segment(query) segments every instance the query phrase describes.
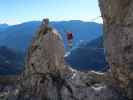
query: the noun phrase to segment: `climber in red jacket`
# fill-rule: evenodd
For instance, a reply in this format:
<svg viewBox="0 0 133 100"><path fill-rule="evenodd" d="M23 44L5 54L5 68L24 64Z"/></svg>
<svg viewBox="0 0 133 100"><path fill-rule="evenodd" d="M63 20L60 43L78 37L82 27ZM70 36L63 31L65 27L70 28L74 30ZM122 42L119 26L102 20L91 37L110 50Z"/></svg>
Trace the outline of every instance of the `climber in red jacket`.
<svg viewBox="0 0 133 100"><path fill-rule="evenodd" d="M73 44L73 33L71 32L67 32L67 38L68 44L68 48L71 49Z"/></svg>

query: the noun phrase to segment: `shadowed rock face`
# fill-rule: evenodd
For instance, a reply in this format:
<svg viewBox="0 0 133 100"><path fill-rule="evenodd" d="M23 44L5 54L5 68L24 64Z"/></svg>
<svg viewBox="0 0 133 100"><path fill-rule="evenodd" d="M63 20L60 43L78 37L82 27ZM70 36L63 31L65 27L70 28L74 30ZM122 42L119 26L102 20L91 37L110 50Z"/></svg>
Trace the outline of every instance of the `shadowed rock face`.
<svg viewBox="0 0 133 100"><path fill-rule="evenodd" d="M17 100L127 100L122 97L120 92L115 89L111 87L110 82L111 79L107 73L100 73L92 71L88 72L81 72L73 69L65 63L64 58L64 48L62 40L58 32L54 29L50 27L43 24L42 24L39 31L38 31L37 35L28 51L27 60L24 73L23 73L21 81L21 89Z"/></svg>
<svg viewBox="0 0 133 100"><path fill-rule="evenodd" d="M101 10L104 24L105 38L104 36L105 41L105 45L107 56L108 61L110 65L112 74L113 75L114 83L117 83L115 84L123 89L124 89L125 93L129 98L133 99L133 1L131 0L99 0Z"/></svg>

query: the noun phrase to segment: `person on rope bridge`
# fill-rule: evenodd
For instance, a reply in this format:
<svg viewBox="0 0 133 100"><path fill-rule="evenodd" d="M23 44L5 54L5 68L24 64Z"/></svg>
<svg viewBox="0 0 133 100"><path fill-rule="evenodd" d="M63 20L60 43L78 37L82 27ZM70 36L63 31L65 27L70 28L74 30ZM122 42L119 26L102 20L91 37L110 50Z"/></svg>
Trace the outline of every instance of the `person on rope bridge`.
<svg viewBox="0 0 133 100"><path fill-rule="evenodd" d="M67 46L68 44L68 49L71 49L73 45L73 33L71 32L67 32L67 44L68 42Z"/></svg>

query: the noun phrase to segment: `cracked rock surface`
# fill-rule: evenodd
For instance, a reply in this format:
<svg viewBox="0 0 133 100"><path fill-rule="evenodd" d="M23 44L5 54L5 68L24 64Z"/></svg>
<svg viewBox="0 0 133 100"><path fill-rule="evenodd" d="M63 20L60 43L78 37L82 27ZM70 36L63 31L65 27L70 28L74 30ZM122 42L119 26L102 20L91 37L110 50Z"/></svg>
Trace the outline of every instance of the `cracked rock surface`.
<svg viewBox="0 0 133 100"><path fill-rule="evenodd" d="M104 34L106 52L107 54L107 59L109 63L111 70L112 75L114 80L115 85L122 89L124 95L128 96L128 98L133 99L133 0L99 0L99 4L101 9L103 19L105 35Z"/></svg>
<svg viewBox="0 0 133 100"><path fill-rule="evenodd" d="M22 83L21 85L22 87L18 100L126 100L117 89L113 88L110 84L111 77L106 73L100 73L92 71L86 72L81 72L74 69L73 69L65 63L64 58L64 53L65 55L63 42L61 38L61 37L57 31L53 28L45 29L48 28L44 25L42 25L37 35L33 41L28 53L27 60L24 73L23 74L21 78ZM44 30L46 29L47 31Z"/></svg>

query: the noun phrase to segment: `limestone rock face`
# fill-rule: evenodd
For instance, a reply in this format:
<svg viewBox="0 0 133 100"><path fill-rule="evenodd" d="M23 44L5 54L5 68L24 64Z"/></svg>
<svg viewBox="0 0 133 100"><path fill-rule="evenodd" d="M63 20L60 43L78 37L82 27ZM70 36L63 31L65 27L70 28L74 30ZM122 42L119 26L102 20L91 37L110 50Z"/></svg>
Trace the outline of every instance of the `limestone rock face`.
<svg viewBox="0 0 133 100"><path fill-rule="evenodd" d="M99 4L101 9L103 20L105 33L104 37L105 41L105 45L107 56L108 61L110 65L112 74L114 81L115 85L119 86L120 88L124 89L125 93L129 98L133 99L133 0L99 0Z"/></svg>
<svg viewBox="0 0 133 100"><path fill-rule="evenodd" d="M73 69L65 63L64 58L64 48L62 40L58 32L53 28L49 27L44 24L42 24L39 31L37 35L33 41L31 46L29 49L27 56L27 60L24 73L23 74L21 78L20 87L21 87L19 95L17 100L127 100L122 97L120 92L115 89L111 87L109 75L105 73L101 73L92 71L88 72L81 72Z"/></svg>

